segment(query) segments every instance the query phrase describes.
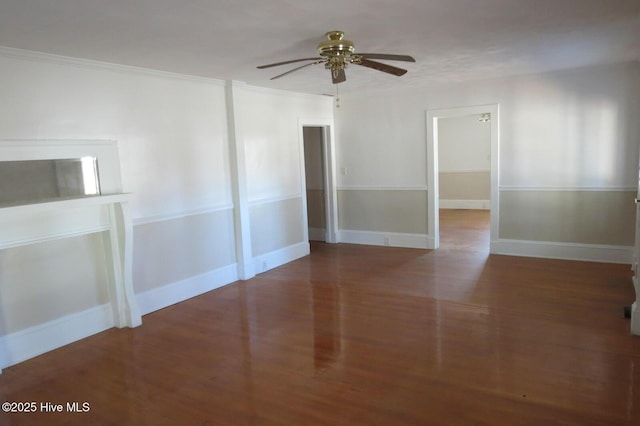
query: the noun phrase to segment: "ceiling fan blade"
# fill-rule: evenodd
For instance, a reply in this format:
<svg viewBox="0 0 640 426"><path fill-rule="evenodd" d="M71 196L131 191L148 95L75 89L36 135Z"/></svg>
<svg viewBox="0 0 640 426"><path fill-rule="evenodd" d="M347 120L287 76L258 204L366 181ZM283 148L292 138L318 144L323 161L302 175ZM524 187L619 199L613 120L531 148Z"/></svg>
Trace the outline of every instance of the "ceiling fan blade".
<svg viewBox="0 0 640 426"><path fill-rule="evenodd" d="M284 73L283 73L271 78L270 80L273 80L279 78L296 71L309 66L318 64L324 62L324 60L319 60L321 61L318 61L303 65L292 69Z"/></svg>
<svg viewBox="0 0 640 426"><path fill-rule="evenodd" d="M363 66L394 75L401 76L405 74L407 70L386 64L362 58L360 62L354 62L355 64Z"/></svg>
<svg viewBox="0 0 640 426"><path fill-rule="evenodd" d="M313 58L306 58L291 60L275 63L265 65L257 66L258 69L263 69L271 67L283 65L292 63L306 61L317 60L324 59L319 57L315 57Z"/></svg>
<svg viewBox="0 0 640 426"><path fill-rule="evenodd" d="M340 69L342 70L331 71L333 84L341 83L345 81L346 81L346 75L344 69Z"/></svg>
<svg viewBox="0 0 640 426"><path fill-rule="evenodd" d="M362 57L368 59L375 59L390 60L399 61L412 62L416 62L414 58L408 55L385 54L373 53L357 53Z"/></svg>

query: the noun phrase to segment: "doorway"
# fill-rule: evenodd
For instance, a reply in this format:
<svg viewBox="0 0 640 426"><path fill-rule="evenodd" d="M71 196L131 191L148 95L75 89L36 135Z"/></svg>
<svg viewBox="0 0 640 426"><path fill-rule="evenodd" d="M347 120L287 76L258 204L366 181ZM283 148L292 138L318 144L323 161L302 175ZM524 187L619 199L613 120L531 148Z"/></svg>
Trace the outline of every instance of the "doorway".
<svg viewBox="0 0 640 426"><path fill-rule="evenodd" d="M489 113L483 113L443 118L438 119L438 141L439 219L438 226L440 238L440 248L461 249L488 253L489 247L490 163L491 153L490 123L491 117Z"/></svg>
<svg viewBox="0 0 640 426"><path fill-rule="evenodd" d="M489 209L489 251L492 242L497 241L498 235L498 212L499 202L498 198L499 138L499 104L427 111L427 158L428 220L429 248L436 249L440 247L440 235L441 229L440 212L443 207L464 210L479 210L482 216L481 210ZM450 129L441 134L440 129L458 126L457 131L466 120L469 132L472 127L470 119L473 117L478 120L486 120L478 124L488 124L489 147L466 148L458 146L451 150L443 145L451 133ZM473 179L489 172L488 192L480 183ZM455 222L455 218L450 218L447 210L447 220ZM478 156L484 156L484 162L478 160ZM446 198L441 200L441 189ZM450 166L458 160L458 165L454 167ZM473 182L464 186L463 181ZM441 165L440 150L443 154ZM453 161L453 156L461 157ZM447 227L455 226L448 222ZM443 166L442 174L439 166ZM489 151L483 153L483 149Z"/></svg>
<svg viewBox="0 0 640 426"><path fill-rule="evenodd" d="M320 119L314 120L299 120L299 131L300 138L303 204L303 212L304 234L307 241L320 241L330 243L337 243L337 195L335 171L335 158L333 142L333 127L331 122Z"/></svg>
<svg viewBox="0 0 640 426"><path fill-rule="evenodd" d="M324 144L324 128L320 127L304 126L303 131L306 195L308 237L309 241L319 241L326 242L326 213L325 204L326 192L324 175L325 163L323 144Z"/></svg>

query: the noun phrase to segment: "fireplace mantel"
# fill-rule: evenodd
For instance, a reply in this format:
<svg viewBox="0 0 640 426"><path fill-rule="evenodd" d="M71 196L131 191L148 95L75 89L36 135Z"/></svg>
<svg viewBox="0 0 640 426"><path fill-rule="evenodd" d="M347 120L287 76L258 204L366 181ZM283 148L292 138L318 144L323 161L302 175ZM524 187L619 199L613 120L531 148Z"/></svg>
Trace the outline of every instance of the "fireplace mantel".
<svg viewBox="0 0 640 426"><path fill-rule="evenodd" d="M0 250L58 239L80 236L100 232L105 232L103 239L105 246L109 300L113 317L113 324L117 327L136 327L142 323L141 316L134 293L132 281L132 247L133 239L132 224L128 204L133 195L125 193L112 194L2 207L0 207Z"/></svg>

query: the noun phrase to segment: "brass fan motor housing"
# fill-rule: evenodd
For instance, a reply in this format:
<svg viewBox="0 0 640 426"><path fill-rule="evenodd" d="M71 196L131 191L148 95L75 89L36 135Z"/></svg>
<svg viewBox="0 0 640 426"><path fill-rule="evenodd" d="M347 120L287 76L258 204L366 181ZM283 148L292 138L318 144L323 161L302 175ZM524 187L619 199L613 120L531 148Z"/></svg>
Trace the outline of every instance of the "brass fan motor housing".
<svg viewBox="0 0 640 426"><path fill-rule="evenodd" d="M317 50L319 55L323 57L339 57L341 56L348 57L356 50L353 42L343 39L344 35L343 31L331 31L326 33L327 41L324 41L318 44Z"/></svg>

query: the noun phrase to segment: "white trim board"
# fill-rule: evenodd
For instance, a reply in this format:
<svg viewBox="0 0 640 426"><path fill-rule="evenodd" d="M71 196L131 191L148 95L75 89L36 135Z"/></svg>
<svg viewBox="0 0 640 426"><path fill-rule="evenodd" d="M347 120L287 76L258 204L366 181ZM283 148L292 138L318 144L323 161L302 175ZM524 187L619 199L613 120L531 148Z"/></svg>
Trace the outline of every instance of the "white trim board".
<svg viewBox="0 0 640 426"><path fill-rule="evenodd" d="M433 239L429 236L425 234L402 233L392 232L371 231L349 230L344 229L339 231L339 241L343 243L384 246L409 248L428 249L433 248Z"/></svg>
<svg viewBox="0 0 640 426"><path fill-rule="evenodd" d="M462 209L485 210L490 210L490 200L451 200L441 199L439 202L440 209Z"/></svg>
<svg viewBox="0 0 640 426"><path fill-rule="evenodd" d="M46 323L37 325L24 330L0 337L0 368L11 366L47 352L106 330L115 326L111 304L105 304L87 310L62 317ZM147 291L136 296L142 315L164 308L234 282L238 280L236 263L203 274Z"/></svg>
<svg viewBox="0 0 640 426"><path fill-rule="evenodd" d="M349 185L341 186L337 188L340 191L427 191L427 186L409 186L401 187L379 186L369 186Z"/></svg>
<svg viewBox="0 0 640 426"><path fill-rule="evenodd" d="M133 219L133 225L136 226L184 218L192 216L202 215L212 213L228 210L232 210L234 207L232 203L228 203L215 206L206 207L198 209L188 210L180 212L173 212L154 214L156 215L143 216Z"/></svg>
<svg viewBox="0 0 640 426"><path fill-rule="evenodd" d="M248 200L248 206L251 207L272 203L280 202L295 199L302 198L302 193L293 194L280 196L262 198L258 199Z"/></svg>
<svg viewBox="0 0 640 426"><path fill-rule="evenodd" d="M554 242L501 239L490 243L491 247L490 252L494 254L556 259L598 262L608 263L631 264L632 262L634 248L631 246L620 246L600 245Z"/></svg>
<svg viewBox="0 0 640 426"><path fill-rule="evenodd" d="M7 335L0 338L0 368L11 366L60 347L114 327L113 311L109 303L80 312L72 314ZM203 274L192 277L135 295L136 296L142 316L232 283L238 280L238 265L234 263ZM310 251L308 242L302 242L253 258L257 270L263 272L308 255ZM269 266L263 270L262 265Z"/></svg>
<svg viewBox="0 0 640 426"><path fill-rule="evenodd" d="M203 294L207 292L235 282L239 280L238 264L234 263L202 274L156 288L137 294L137 299L143 316L150 313ZM309 242L302 242L262 255L253 258L253 263L257 272L263 272L310 254Z"/></svg>
<svg viewBox="0 0 640 426"><path fill-rule="evenodd" d="M136 295L142 315L150 313L189 299L234 282L238 280L238 273L237 264L235 263L214 270L160 287L152 289Z"/></svg>
<svg viewBox="0 0 640 426"><path fill-rule="evenodd" d="M16 332L0 337L0 368L11 366L42 354L106 330L115 326L111 304L107 303L87 310L72 314Z"/></svg>
<svg viewBox="0 0 640 426"><path fill-rule="evenodd" d="M256 256L253 258L254 270L258 273L265 272L310 254L310 246L308 241L305 241L282 248L271 252Z"/></svg>

